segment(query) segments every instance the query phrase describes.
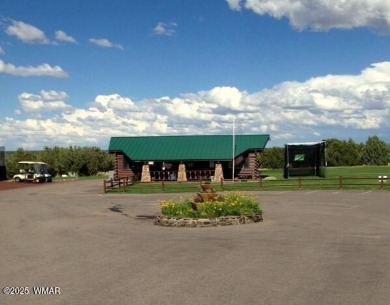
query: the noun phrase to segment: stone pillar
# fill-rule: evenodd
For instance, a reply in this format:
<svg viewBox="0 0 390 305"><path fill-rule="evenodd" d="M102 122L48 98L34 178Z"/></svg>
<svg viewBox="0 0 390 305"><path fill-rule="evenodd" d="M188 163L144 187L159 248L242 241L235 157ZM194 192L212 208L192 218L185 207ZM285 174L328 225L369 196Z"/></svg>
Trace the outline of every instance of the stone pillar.
<svg viewBox="0 0 390 305"><path fill-rule="evenodd" d="M185 164L180 164L179 166L177 180L179 182L187 182L186 169Z"/></svg>
<svg viewBox="0 0 390 305"><path fill-rule="evenodd" d="M222 164L218 163L216 165L215 163L215 168L214 181L216 182L220 182L223 177L223 173Z"/></svg>
<svg viewBox="0 0 390 305"><path fill-rule="evenodd" d="M141 178L141 182L151 182L151 178L149 166L150 165L146 164L144 166L143 164Z"/></svg>

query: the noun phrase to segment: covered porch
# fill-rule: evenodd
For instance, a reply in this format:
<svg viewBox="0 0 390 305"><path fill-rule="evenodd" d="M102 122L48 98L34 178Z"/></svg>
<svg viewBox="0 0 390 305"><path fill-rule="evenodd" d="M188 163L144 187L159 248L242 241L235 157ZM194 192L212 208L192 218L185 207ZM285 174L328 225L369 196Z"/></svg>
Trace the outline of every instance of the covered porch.
<svg viewBox="0 0 390 305"><path fill-rule="evenodd" d="M263 151L269 139L269 135L237 135L233 138L229 135L198 135L196 136L124 137L112 137L110 143L109 152L115 155L115 178L128 177L135 181L147 182L158 181L176 181L180 182L187 181L206 180L220 181L220 179L255 179L258 175L258 168L257 153Z"/></svg>
<svg viewBox="0 0 390 305"><path fill-rule="evenodd" d="M208 161L202 161L180 162L174 161L170 162L160 161L158 162L130 162L130 168L134 175L134 180L137 181L151 182L156 181L179 181L177 182L208 180L218 181L222 178L231 179L232 173L231 162L221 161L222 162Z"/></svg>

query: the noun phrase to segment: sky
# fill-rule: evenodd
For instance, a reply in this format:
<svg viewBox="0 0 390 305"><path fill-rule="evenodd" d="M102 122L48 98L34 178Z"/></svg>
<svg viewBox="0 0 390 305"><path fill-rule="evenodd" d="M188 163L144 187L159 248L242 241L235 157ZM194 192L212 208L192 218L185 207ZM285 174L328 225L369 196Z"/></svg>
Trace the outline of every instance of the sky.
<svg viewBox="0 0 390 305"><path fill-rule="evenodd" d="M390 2L386 0L113 0L76 0L58 1L36 0L1 0L0 6L0 143L7 151L17 149L40 150L47 146L96 146L106 150L111 136L140 136L222 134L247 134L268 134L272 137L267 147L282 146L287 143L319 141L334 138L364 143L369 136L377 136L390 144Z"/></svg>

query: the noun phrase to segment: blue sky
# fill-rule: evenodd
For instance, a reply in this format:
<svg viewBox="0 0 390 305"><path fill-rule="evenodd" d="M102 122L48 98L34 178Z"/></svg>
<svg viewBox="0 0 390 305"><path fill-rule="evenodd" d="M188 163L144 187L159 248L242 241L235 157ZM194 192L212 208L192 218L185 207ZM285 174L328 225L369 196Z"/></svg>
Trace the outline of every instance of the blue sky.
<svg viewBox="0 0 390 305"><path fill-rule="evenodd" d="M232 132L232 121L235 116L236 132L244 134L265 133L272 135L268 146L281 146L286 143L312 141L330 138L351 139L364 143L369 136L376 135L390 143L390 5L388 0L214 0L191 0L85 1L1 0L0 5L0 145L11 151L21 146L27 149L41 149L45 146L98 146L106 149L110 136L180 135L185 134L228 134Z"/></svg>

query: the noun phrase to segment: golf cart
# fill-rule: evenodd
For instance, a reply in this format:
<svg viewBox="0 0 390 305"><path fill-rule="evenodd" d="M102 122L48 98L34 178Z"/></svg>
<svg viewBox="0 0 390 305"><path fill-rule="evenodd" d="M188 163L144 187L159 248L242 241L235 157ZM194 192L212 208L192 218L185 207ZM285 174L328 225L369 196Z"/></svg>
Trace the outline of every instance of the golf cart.
<svg viewBox="0 0 390 305"><path fill-rule="evenodd" d="M19 167L19 173L13 176L14 181L17 182L22 182L20 181L29 182L52 182L52 178L48 171L48 167L46 163L42 162L34 161L20 161L19 163L18 161Z"/></svg>

